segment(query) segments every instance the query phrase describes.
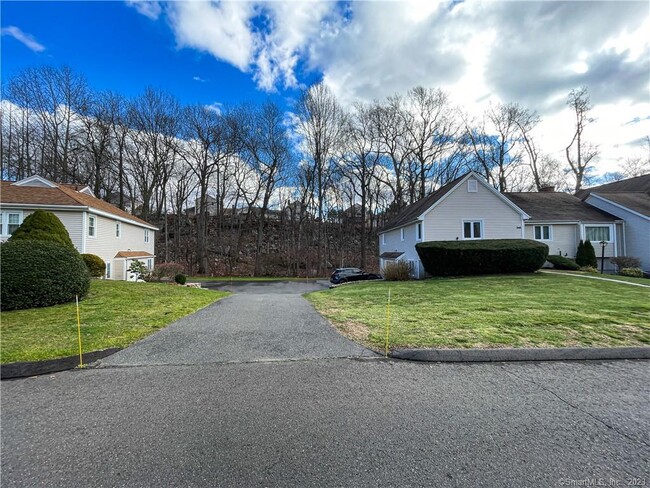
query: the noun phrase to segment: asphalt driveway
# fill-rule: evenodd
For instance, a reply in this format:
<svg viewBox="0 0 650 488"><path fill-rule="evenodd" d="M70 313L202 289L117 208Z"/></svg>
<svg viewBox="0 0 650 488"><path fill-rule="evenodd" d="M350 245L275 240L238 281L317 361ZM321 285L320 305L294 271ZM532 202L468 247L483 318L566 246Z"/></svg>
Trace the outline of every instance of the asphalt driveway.
<svg viewBox="0 0 650 488"><path fill-rule="evenodd" d="M122 351L100 362L101 366L186 365L214 363L317 359L374 356L372 352L347 339L338 333L301 295L308 292L326 288L329 283L322 281L307 282L255 282L207 283L203 286L233 292L232 296L226 298L178 321Z"/></svg>

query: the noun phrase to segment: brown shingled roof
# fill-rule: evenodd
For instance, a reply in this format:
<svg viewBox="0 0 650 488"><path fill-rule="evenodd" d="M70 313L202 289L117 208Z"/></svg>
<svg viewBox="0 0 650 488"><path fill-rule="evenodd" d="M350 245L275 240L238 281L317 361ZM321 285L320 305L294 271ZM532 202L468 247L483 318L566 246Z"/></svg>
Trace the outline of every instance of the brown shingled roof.
<svg viewBox="0 0 650 488"><path fill-rule="evenodd" d="M531 220L538 221L571 221L594 222L609 222L617 220L615 216L591 206L585 203L575 196L566 193L556 192L523 192L519 193L504 193L508 198L531 217Z"/></svg>
<svg viewBox="0 0 650 488"><path fill-rule="evenodd" d="M48 188L39 186L17 185L9 181L2 181L0 188L0 203L6 203L30 205L59 206L74 206L87 207L104 212L148 226L155 227L151 224L103 200L79 191L86 186L55 183L57 188Z"/></svg>

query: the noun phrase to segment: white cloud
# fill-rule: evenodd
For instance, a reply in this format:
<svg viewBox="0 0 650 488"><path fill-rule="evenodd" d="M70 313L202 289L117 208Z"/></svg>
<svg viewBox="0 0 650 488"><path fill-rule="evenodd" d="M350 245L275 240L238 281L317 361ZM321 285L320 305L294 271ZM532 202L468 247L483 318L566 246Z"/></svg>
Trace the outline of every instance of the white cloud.
<svg viewBox="0 0 650 488"><path fill-rule="evenodd" d="M162 13L162 9L161 5L158 1L154 0L125 0L125 3L129 6L134 8L141 14L147 17L152 20L157 20Z"/></svg>
<svg viewBox="0 0 650 488"><path fill-rule="evenodd" d="M220 102L214 102L214 103L207 105L205 105L205 109L216 112L216 113L220 115L223 111L224 105Z"/></svg>
<svg viewBox="0 0 650 488"><path fill-rule="evenodd" d="M415 0L387 2L278 1L236 2L171 2L164 8L179 46L201 50L250 74L262 91L300 87L302 70L320 74L345 105L355 100L378 99L419 85L446 89L454 102L476 116L490 102L517 102L540 112L545 120L539 131L549 151L560 158L572 128L570 114L565 104L567 92L578 86L588 85L597 119L588 138L601 145L603 167L624 156L631 141L650 133L647 121L650 44L650 19L646 2L573 2L449 1ZM636 116L643 120L632 126L623 124ZM133 6L147 16L146 7Z"/></svg>
<svg viewBox="0 0 650 488"><path fill-rule="evenodd" d="M223 2L219 3L190 1L171 2L168 9L169 20L179 46L194 48L211 54L217 58L233 65L243 71L247 71L253 58L255 41L251 26L251 20L255 10L253 4L246 2Z"/></svg>
<svg viewBox="0 0 650 488"><path fill-rule="evenodd" d="M41 44L30 34L24 32L19 28L15 26L9 26L1 29L1 35L3 36L7 35L14 38L26 46L26 47L35 52L43 52L46 48Z"/></svg>
<svg viewBox="0 0 650 488"><path fill-rule="evenodd" d="M207 81L207 80L202 78L199 76L193 76L193 81L201 82L203 83Z"/></svg>

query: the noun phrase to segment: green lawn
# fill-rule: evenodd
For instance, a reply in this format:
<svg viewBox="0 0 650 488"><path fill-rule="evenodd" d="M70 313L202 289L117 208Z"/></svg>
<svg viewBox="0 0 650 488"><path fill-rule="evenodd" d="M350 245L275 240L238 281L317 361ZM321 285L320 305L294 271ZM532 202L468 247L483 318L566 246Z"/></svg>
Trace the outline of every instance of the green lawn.
<svg viewBox="0 0 650 488"><path fill-rule="evenodd" d="M223 292L195 289L164 284L93 280L89 295L80 302L81 332L84 353L114 347L124 347L169 324L179 318L196 311L227 295ZM7 312L2 312L0 327L0 362L5 363L51 359L78 354L76 310L75 303L49 307Z"/></svg>
<svg viewBox="0 0 650 488"><path fill-rule="evenodd" d="M610 279L617 281L622 281L626 282L642 284L650 287L650 279L644 278L630 277L618 275L608 274L599 274L586 272L576 271L552 270L552 272L556 273L573 275L594 277Z"/></svg>
<svg viewBox="0 0 650 488"><path fill-rule="evenodd" d="M378 282L343 286L335 289L312 293L306 296L316 308L346 335L376 349L384 349L388 289L391 293L390 347L468 348L473 347L580 347L650 345L650 289L609 282L538 273L529 275L521 275L445 278L408 282Z"/></svg>

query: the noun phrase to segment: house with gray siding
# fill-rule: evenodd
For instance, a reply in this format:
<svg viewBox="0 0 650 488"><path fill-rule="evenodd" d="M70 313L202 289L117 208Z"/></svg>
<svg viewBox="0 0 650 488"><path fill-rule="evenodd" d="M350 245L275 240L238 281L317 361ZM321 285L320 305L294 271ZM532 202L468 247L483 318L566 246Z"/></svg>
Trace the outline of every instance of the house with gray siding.
<svg viewBox="0 0 650 488"><path fill-rule="evenodd" d="M525 223L525 238L536 240L548 244L550 255L559 255L570 258L575 258L579 241L591 241L596 252L599 268L603 263L605 271L615 271L615 267L609 260L613 257L623 255L623 236L625 222L612 214L589 205L573 195L561 192L555 192L550 188L537 192L505 193L508 198L528 213L530 217Z"/></svg>
<svg viewBox="0 0 650 488"><path fill-rule="evenodd" d="M625 222L624 228L621 237L621 255L640 258L642 270L650 273L650 174L636 177L582 190L576 195L587 204L616 216Z"/></svg>
<svg viewBox="0 0 650 488"><path fill-rule="evenodd" d="M109 203L95 197L89 187L81 185L59 184L38 176L33 176L16 182L2 181L0 190L0 241L7 240L28 215L39 209L54 213L61 221L66 228L76 249L81 253L95 254L103 259L106 264L106 279L119 280L132 280L136 277L127 271L134 260L142 261L149 269L153 269L155 257L154 252L155 233L158 229L149 223L132 215Z"/></svg>
<svg viewBox="0 0 650 488"><path fill-rule="evenodd" d="M511 239L524 237L525 222L530 216L510 200L496 190L482 177L474 172L470 172L445 185L429 195L408 206L398 215L379 231L380 268L393 261L404 260L409 263L413 278L423 278L425 273L415 248L417 242L439 240Z"/></svg>

